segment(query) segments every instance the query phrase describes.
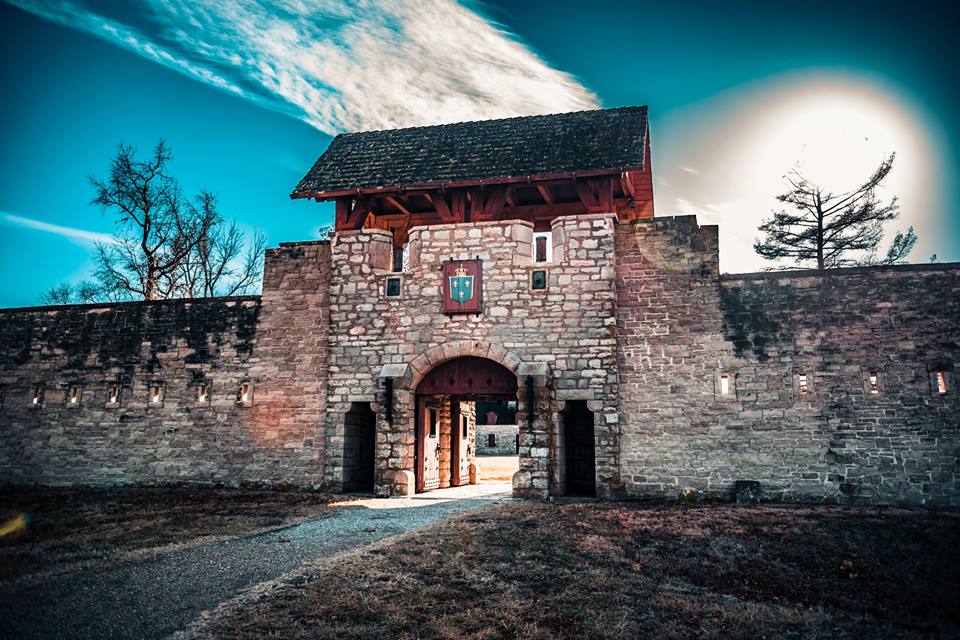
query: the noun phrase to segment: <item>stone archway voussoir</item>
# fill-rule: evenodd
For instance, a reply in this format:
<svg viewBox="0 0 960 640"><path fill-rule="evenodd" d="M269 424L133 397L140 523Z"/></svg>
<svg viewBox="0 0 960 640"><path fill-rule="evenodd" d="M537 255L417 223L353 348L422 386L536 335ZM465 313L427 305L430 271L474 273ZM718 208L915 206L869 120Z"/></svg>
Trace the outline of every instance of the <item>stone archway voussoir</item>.
<svg viewBox="0 0 960 640"><path fill-rule="evenodd" d="M415 388L427 373L435 367L445 362L459 357L472 356L488 359L501 364L515 374L522 361L516 355L496 345L478 341L464 340L457 340L432 347L415 357L410 363L410 389Z"/></svg>

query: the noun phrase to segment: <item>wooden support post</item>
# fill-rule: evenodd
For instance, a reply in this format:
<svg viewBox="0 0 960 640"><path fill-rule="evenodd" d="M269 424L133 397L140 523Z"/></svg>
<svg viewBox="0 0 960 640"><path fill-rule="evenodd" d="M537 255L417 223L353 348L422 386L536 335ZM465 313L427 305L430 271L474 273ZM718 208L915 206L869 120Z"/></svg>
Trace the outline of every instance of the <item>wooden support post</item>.
<svg viewBox="0 0 960 640"><path fill-rule="evenodd" d="M466 195L464 191L459 190L450 192L451 198L451 211L453 222L466 222Z"/></svg>
<svg viewBox="0 0 960 640"><path fill-rule="evenodd" d="M335 201L335 229L338 231L347 229L350 215L352 208L352 199L348 197L338 197Z"/></svg>
<svg viewBox="0 0 960 640"><path fill-rule="evenodd" d="M372 197L361 195L354 204L352 210L345 226L346 229L354 230L358 230L362 228L373 203Z"/></svg>
<svg viewBox="0 0 960 640"><path fill-rule="evenodd" d="M482 210L475 220L495 220L499 218L507 198L508 187L504 186L492 187L487 191L485 201L483 204Z"/></svg>

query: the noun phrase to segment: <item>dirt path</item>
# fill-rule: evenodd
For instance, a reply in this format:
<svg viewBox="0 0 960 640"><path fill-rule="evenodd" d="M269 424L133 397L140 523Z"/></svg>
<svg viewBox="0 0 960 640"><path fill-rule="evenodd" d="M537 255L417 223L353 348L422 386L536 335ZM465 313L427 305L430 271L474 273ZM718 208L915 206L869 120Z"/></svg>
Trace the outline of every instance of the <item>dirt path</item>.
<svg viewBox="0 0 960 640"><path fill-rule="evenodd" d="M40 581L28 578L0 584L0 617L5 635L20 638L163 638L183 628L203 613L247 588L278 577L312 561L318 560L436 522L447 515L473 509L510 496L508 482L432 492L407 499L367 499L344 504L334 515L270 533L229 539L180 550L162 552L135 560L81 567Z"/></svg>

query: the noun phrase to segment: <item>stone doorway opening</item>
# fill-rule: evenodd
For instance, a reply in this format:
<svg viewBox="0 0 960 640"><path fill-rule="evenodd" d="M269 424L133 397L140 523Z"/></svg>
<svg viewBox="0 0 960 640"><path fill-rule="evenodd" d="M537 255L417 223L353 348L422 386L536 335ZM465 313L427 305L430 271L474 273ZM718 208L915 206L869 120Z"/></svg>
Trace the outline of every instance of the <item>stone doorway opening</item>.
<svg viewBox="0 0 960 640"><path fill-rule="evenodd" d="M580 400L568 401L560 415L559 436L559 451L561 490L562 495L577 496L596 496L596 486L595 418L586 401Z"/></svg>
<svg viewBox="0 0 960 640"><path fill-rule="evenodd" d="M517 378L510 370L496 362L480 357L466 356L447 361L434 368L421 380L415 391L415 448L414 461L416 492L422 492L442 488L478 483L476 458L477 448L476 415L478 402L515 402L517 398Z"/></svg>
<svg viewBox="0 0 960 640"><path fill-rule="evenodd" d="M376 421L376 415L368 402L352 402L350 410L345 414L343 450L343 490L347 492L373 492L375 477Z"/></svg>
<svg viewBox="0 0 960 640"><path fill-rule="evenodd" d="M514 400L478 400L476 404L476 462L478 483L512 481L513 476L519 469L519 443L518 402Z"/></svg>

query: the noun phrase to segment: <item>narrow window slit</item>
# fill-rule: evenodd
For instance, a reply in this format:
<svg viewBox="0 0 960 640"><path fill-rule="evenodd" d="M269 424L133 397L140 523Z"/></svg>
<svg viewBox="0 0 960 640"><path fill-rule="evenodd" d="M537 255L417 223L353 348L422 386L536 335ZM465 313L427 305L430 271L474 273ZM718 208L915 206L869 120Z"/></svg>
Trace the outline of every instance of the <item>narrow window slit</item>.
<svg viewBox="0 0 960 640"><path fill-rule="evenodd" d="M809 393L809 387L806 374L799 374L799 392L801 395L805 395Z"/></svg>
<svg viewBox="0 0 960 640"><path fill-rule="evenodd" d="M879 388L878 373L875 371L869 371L868 377L869 385L869 392L872 394L878 394L880 389Z"/></svg>
<svg viewBox="0 0 960 640"><path fill-rule="evenodd" d="M534 234L534 257L534 262L538 263L545 262L551 262L552 258L552 232L538 232Z"/></svg>
<svg viewBox="0 0 960 640"><path fill-rule="evenodd" d="M239 385L237 396L237 403L242 404L248 404L250 400L251 394L251 384L248 382L244 382Z"/></svg>
<svg viewBox="0 0 960 640"><path fill-rule="evenodd" d="M394 246L393 252L392 271L395 272L402 272L404 268L404 259L405 249L402 247L398 247Z"/></svg>
<svg viewBox="0 0 960 640"><path fill-rule="evenodd" d="M948 390L948 386L947 379L945 371L936 371L936 377L937 389L938 393L942 395L947 394Z"/></svg>

